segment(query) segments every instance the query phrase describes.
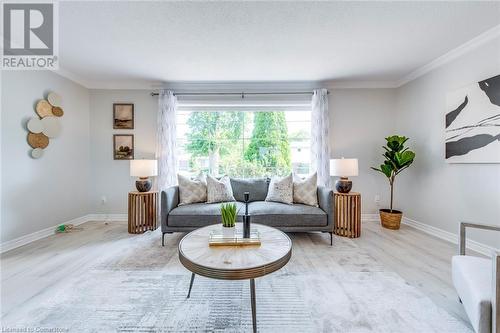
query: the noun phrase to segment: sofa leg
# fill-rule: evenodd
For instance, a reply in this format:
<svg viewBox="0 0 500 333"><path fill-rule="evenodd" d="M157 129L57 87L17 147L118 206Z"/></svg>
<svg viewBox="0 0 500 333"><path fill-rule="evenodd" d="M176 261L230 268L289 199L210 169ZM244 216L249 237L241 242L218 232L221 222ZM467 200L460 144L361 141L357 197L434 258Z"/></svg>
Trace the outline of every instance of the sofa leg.
<svg viewBox="0 0 500 333"><path fill-rule="evenodd" d="M162 246L164 246L164 239L165 233L162 233Z"/></svg>

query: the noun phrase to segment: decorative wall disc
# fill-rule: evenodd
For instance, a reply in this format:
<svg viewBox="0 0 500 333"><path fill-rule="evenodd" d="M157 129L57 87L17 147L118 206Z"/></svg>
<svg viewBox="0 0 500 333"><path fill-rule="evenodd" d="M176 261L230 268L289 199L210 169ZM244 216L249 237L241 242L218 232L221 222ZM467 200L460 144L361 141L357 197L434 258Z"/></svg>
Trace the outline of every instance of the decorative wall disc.
<svg viewBox="0 0 500 333"><path fill-rule="evenodd" d="M61 104L62 100L60 95L54 92L50 92L47 97L48 101L52 106L56 106L60 107L62 103Z"/></svg>
<svg viewBox="0 0 500 333"><path fill-rule="evenodd" d="M31 153L32 158L37 159L41 158L43 155L44 150L41 148L36 148L32 150Z"/></svg>
<svg viewBox="0 0 500 333"><path fill-rule="evenodd" d="M36 111L38 115L42 118L49 116L53 116L52 111L52 106L48 101L44 100L39 100L36 106Z"/></svg>
<svg viewBox="0 0 500 333"><path fill-rule="evenodd" d="M64 112L62 108L60 107L53 107L52 110L52 114L57 117L62 117L64 114Z"/></svg>
<svg viewBox="0 0 500 333"><path fill-rule="evenodd" d="M60 119L64 114L62 107L62 99L60 95L54 92L49 92L46 99L41 99L36 103L35 110L39 117L31 117L26 124L26 126L29 131L27 138L27 143L34 149L29 153L34 160L42 157L44 153L44 149L49 145L49 138L54 138L60 135L62 130L62 126Z"/></svg>
<svg viewBox="0 0 500 333"><path fill-rule="evenodd" d="M27 127L30 132L35 133L40 133L43 131L44 127L42 121L37 117L31 117L27 123Z"/></svg>
<svg viewBox="0 0 500 333"><path fill-rule="evenodd" d="M47 147L49 143L49 138L45 135L41 133L29 133L28 136L27 141L28 139L28 144L33 148L42 148L42 149Z"/></svg>
<svg viewBox="0 0 500 333"><path fill-rule="evenodd" d="M50 138L54 138L58 136L61 132L61 124L58 118L53 116L49 116L44 118L40 121L43 123L43 129L42 133L46 135L46 136Z"/></svg>

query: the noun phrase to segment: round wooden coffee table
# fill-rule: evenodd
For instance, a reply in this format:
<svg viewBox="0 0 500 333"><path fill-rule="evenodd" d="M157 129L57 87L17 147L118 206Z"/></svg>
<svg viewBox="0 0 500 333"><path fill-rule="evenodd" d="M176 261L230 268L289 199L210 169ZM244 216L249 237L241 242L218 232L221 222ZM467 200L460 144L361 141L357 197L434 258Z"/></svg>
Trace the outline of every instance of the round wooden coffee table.
<svg viewBox="0 0 500 333"><path fill-rule="evenodd" d="M292 251L292 242L286 234L274 228L257 224L251 224L252 230L259 230L261 245L241 246L220 246L210 247L208 243L210 233L221 228L220 223L201 228L191 232L182 238L179 244L179 258L181 262L192 274L187 298L189 298L196 274L214 279L235 280L250 279L250 284L253 331L256 332L255 278L269 274L283 267L290 260ZM241 229L243 224L237 223L236 229Z"/></svg>

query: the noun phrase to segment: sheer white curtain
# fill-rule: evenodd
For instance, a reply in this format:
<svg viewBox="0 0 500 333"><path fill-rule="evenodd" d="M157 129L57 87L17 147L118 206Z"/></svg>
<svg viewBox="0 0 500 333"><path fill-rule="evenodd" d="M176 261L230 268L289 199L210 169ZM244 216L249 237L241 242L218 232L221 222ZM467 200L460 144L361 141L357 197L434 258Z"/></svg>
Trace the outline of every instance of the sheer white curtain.
<svg viewBox="0 0 500 333"><path fill-rule="evenodd" d="M156 156L158 163L158 178L157 176L158 191L161 191L177 183L177 167L176 144L176 119L177 99L173 92L169 90L160 90L159 95L157 126Z"/></svg>
<svg viewBox="0 0 500 333"><path fill-rule="evenodd" d="M325 89L318 89L313 92L312 101L311 126L311 154L312 170L317 170L318 181L318 185L327 186L329 187L331 183L329 172L330 147L329 136L329 121L328 98L328 91Z"/></svg>

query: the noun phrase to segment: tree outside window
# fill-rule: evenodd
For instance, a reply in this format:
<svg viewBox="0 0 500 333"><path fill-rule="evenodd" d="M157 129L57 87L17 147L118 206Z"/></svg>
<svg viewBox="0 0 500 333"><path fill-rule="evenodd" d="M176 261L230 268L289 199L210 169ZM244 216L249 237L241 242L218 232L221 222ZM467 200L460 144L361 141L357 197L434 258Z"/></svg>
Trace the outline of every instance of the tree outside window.
<svg viewBox="0 0 500 333"><path fill-rule="evenodd" d="M308 174L310 162L310 111L263 111L259 112L239 111L190 111L179 114L178 124L179 171L193 175L201 171L215 175L227 174L232 177L239 177L246 178L288 174L293 170L300 174Z"/></svg>

